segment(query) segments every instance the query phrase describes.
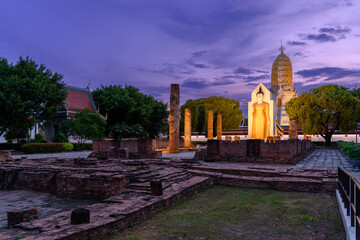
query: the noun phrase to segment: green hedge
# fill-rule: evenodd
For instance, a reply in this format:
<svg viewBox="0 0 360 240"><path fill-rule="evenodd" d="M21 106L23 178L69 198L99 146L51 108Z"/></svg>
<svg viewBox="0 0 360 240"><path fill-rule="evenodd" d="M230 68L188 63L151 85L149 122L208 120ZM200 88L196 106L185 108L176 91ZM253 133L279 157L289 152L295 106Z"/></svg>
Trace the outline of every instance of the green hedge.
<svg viewBox="0 0 360 240"><path fill-rule="evenodd" d="M68 151L75 151L92 150L92 143L29 143L25 144L21 144L21 147L19 147L19 150L29 154L34 153L50 153Z"/></svg>
<svg viewBox="0 0 360 240"><path fill-rule="evenodd" d="M88 150L92 151L92 143L73 143L73 147L74 145L73 151L79 151Z"/></svg>
<svg viewBox="0 0 360 240"><path fill-rule="evenodd" d="M20 151L21 149L21 145L22 147L23 143L0 143L0 150L16 150Z"/></svg>
<svg viewBox="0 0 360 240"><path fill-rule="evenodd" d="M72 143L62 143L63 146L63 150L66 151L72 151L74 147Z"/></svg>
<svg viewBox="0 0 360 240"><path fill-rule="evenodd" d="M64 148L62 143L30 143L26 144L23 144L21 147L21 151L22 151L29 154L34 153L47 153L60 152L64 151Z"/></svg>
<svg viewBox="0 0 360 240"><path fill-rule="evenodd" d="M346 155L353 159L360 159L360 146L355 144L354 142L350 142L338 141L337 144L342 150Z"/></svg>

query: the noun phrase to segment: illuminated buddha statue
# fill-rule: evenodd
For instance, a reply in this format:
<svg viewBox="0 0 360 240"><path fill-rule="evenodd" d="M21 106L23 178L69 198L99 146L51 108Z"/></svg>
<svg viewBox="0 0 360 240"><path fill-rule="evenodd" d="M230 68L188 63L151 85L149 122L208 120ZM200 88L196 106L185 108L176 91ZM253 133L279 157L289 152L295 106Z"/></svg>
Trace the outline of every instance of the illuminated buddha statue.
<svg viewBox="0 0 360 240"><path fill-rule="evenodd" d="M263 101L264 97L264 94L260 86L258 93L256 95L256 100L257 102L253 104L251 108L252 120L252 133L251 138L256 139L266 140L269 135L270 137L269 129L270 125L269 110L269 104Z"/></svg>

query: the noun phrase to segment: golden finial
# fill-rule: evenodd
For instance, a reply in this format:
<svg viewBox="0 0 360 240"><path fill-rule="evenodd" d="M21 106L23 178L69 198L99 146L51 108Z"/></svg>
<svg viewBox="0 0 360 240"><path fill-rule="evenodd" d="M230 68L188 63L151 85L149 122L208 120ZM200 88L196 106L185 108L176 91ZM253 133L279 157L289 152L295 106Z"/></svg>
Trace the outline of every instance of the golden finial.
<svg viewBox="0 0 360 240"><path fill-rule="evenodd" d="M282 43L282 37L281 40L281 47L279 49L280 52L283 53L285 49L285 48Z"/></svg>

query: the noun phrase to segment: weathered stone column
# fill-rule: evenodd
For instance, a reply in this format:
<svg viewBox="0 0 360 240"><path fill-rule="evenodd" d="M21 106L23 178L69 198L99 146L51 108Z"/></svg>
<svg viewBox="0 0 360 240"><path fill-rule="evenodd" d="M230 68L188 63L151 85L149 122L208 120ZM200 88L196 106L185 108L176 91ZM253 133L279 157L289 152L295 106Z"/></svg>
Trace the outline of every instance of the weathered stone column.
<svg viewBox="0 0 360 240"><path fill-rule="evenodd" d="M291 118L293 119L289 119L289 139L297 139L298 137L298 123L296 118Z"/></svg>
<svg viewBox="0 0 360 240"><path fill-rule="evenodd" d="M208 112L208 130L207 134L208 136L208 140L212 140L213 138L213 112L214 111L210 110Z"/></svg>
<svg viewBox="0 0 360 240"><path fill-rule="evenodd" d="M217 118L217 140L222 140L222 114L220 113L218 113Z"/></svg>
<svg viewBox="0 0 360 240"><path fill-rule="evenodd" d="M185 111L184 116L185 114L184 125L184 147L186 148L190 148L191 146L191 112L189 108L186 108Z"/></svg>
<svg viewBox="0 0 360 240"><path fill-rule="evenodd" d="M178 153L179 151L179 134L180 114L180 93L179 84L171 84L170 105L170 112L169 133L169 153Z"/></svg>

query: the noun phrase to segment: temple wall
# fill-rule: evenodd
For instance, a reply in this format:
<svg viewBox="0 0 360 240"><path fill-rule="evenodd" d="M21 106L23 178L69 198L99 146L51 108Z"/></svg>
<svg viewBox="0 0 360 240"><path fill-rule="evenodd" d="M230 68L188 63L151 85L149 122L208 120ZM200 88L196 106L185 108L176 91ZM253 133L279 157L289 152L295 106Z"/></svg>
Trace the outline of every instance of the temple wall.
<svg viewBox="0 0 360 240"><path fill-rule="evenodd" d="M155 149L165 149L169 147L169 139L165 138L161 139L155 139ZM179 146L180 148L184 148L184 140L185 139L181 138L179 140Z"/></svg>
<svg viewBox="0 0 360 240"><path fill-rule="evenodd" d="M295 164L309 154L313 149L311 142L306 140L297 140L283 141L278 141L274 143L266 143L260 140L232 141L234 142L215 140L209 140L207 146L206 160L211 161L219 161L242 162L270 163L283 164Z"/></svg>

